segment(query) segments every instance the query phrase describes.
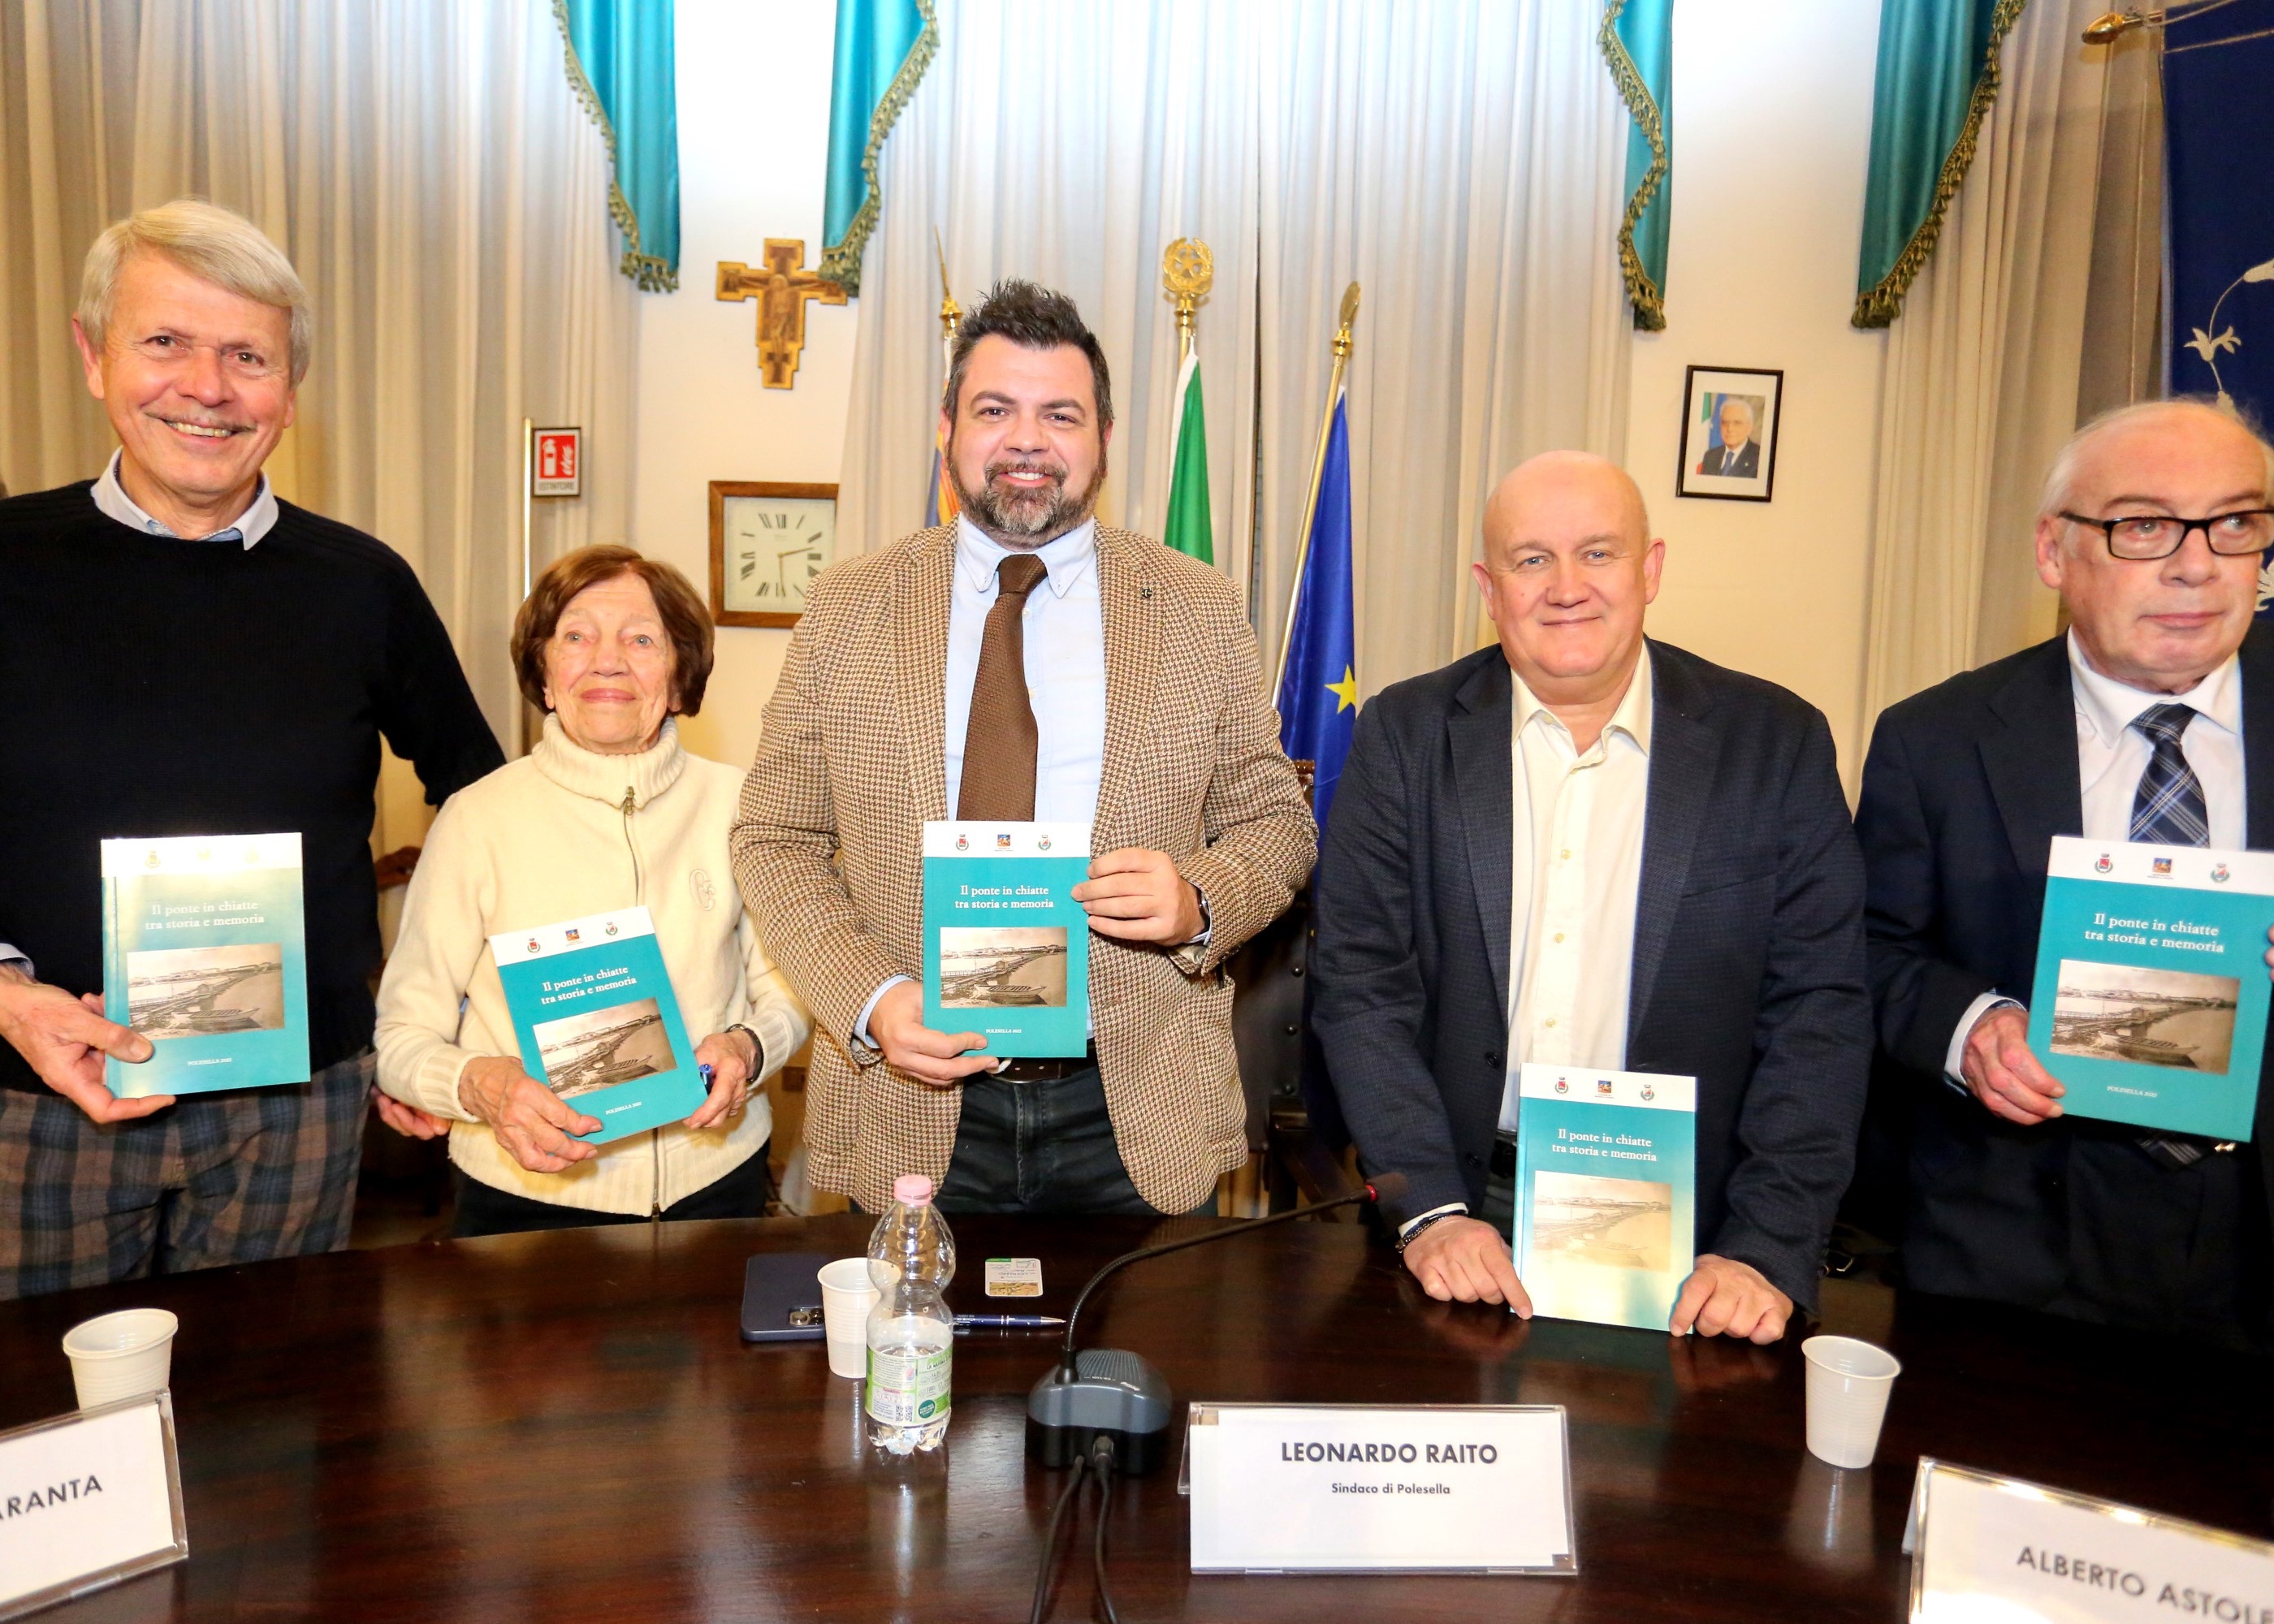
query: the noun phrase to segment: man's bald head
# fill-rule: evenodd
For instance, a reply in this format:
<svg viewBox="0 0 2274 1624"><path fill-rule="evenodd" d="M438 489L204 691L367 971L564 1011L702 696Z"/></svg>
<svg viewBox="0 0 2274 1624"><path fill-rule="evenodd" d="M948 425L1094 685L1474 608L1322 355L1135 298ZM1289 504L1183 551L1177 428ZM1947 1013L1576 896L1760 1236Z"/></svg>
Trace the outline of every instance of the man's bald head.
<svg viewBox="0 0 2274 1624"><path fill-rule="evenodd" d="M1605 458L1584 451L1562 450L1542 453L1523 462L1503 477L1488 499L1483 517L1482 533L1488 560L1520 532L1529 518L1550 510L1560 512L1582 505L1595 510L1617 532L1636 542L1647 541L1649 526L1644 499L1635 481L1624 470Z"/></svg>
<svg viewBox="0 0 2274 1624"><path fill-rule="evenodd" d="M1472 568L1510 667L1550 709L1615 703L1631 676L1642 647L1644 607L1656 596L1664 545L1649 538L1646 511L1638 485L1624 471L1600 456L1561 450L1532 457L1503 477L1487 502L1483 523L1484 560Z"/></svg>

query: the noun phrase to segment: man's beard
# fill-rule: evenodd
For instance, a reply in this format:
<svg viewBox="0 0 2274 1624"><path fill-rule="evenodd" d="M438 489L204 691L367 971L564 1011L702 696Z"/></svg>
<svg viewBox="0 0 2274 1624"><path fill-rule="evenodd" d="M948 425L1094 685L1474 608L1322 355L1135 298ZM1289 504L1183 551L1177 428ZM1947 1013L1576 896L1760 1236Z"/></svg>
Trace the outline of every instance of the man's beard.
<svg viewBox="0 0 2274 1624"><path fill-rule="evenodd" d="M1078 494L1065 488L1066 468L1056 459L1010 458L989 462L983 471L982 487L975 492L954 468L951 444L950 466L961 506L978 528L999 544L1013 547L1035 547L1074 529L1091 515L1107 470L1103 451L1089 485ZM1031 472L1047 475L1053 483L1032 488L998 487L997 478L1012 472Z"/></svg>

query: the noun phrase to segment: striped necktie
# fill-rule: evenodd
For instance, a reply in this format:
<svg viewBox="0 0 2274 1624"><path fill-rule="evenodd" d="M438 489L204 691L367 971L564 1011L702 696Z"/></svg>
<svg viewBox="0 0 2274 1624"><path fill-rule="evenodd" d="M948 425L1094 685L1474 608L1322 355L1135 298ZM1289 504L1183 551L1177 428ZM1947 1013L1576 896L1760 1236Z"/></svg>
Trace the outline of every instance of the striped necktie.
<svg viewBox="0 0 2274 1624"><path fill-rule="evenodd" d="M2151 741L2152 755L2135 791L2129 831L2133 842L2200 846L2209 845L2208 816L2201 782L2182 751L2181 738L2198 712L2182 703L2152 706L2130 724ZM2189 1167L2206 1154L2206 1142L2183 1138L2144 1134L2135 1141L2152 1159L2170 1169Z"/></svg>
<svg viewBox="0 0 2274 1624"><path fill-rule="evenodd" d="M2200 846L2209 845L2208 818L2201 782L2183 753L2180 739L2197 712L2189 705L2175 703L2153 706L2130 724L2151 741L2152 756L2138 783L2130 819L2130 839L2136 842Z"/></svg>

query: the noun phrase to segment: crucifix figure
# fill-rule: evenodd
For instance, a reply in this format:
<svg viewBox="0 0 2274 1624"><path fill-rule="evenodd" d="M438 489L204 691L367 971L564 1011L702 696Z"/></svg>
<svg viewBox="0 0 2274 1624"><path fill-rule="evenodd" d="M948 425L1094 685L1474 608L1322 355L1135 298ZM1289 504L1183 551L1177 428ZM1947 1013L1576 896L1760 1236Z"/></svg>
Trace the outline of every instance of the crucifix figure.
<svg viewBox="0 0 2274 1624"><path fill-rule="evenodd" d="M716 296L721 301L758 300L757 341L764 387L793 388L805 336L805 305L809 298L837 306L847 303L843 287L802 267L804 247L802 239L765 239L763 267L754 269L736 261L719 263Z"/></svg>

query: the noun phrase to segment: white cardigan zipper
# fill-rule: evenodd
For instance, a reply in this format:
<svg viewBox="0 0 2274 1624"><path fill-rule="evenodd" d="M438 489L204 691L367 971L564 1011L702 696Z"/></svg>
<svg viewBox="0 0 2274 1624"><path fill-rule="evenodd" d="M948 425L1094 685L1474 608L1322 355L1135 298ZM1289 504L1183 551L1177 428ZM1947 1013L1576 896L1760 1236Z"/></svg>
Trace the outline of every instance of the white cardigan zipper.
<svg viewBox="0 0 2274 1624"><path fill-rule="evenodd" d="M644 868L632 820L636 808L635 786L628 786L620 808L625 840L632 860L635 887L635 906L644 906ZM651 1222L659 1222L661 1214L660 1192L660 1132L651 1130Z"/></svg>

